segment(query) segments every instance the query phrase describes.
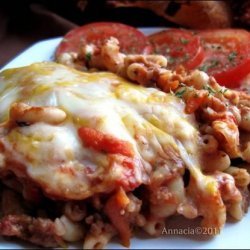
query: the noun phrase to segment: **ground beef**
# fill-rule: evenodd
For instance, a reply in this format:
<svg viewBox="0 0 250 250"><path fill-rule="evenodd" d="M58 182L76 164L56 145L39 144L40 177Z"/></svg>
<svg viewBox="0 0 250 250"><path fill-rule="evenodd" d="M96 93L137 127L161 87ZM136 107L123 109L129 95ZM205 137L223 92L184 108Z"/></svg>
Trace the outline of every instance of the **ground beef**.
<svg viewBox="0 0 250 250"><path fill-rule="evenodd" d="M0 222L0 235L5 236L14 236L37 245L45 247L55 247L62 246L63 241L61 237L57 235L55 225L53 221L49 219L39 218L33 218L29 216L25 215L7 215L2 218Z"/></svg>

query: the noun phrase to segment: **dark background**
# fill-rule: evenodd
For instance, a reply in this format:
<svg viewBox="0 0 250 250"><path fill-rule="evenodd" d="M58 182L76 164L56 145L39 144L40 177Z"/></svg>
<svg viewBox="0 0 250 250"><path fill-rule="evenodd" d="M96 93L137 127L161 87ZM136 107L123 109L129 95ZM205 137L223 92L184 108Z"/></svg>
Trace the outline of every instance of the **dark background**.
<svg viewBox="0 0 250 250"><path fill-rule="evenodd" d="M95 0L84 1L74 0L18 0L0 0L0 68L19 53L32 44L40 40L64 35L69 30L78 25L82 25L86 23L98 21L113 21L125 23L136 27L171 26L176 26L175 24L171 23L160 17L159 17L149 10L147 10L136 8L113 8L109 6L102 0L97 1Z"/></svg>

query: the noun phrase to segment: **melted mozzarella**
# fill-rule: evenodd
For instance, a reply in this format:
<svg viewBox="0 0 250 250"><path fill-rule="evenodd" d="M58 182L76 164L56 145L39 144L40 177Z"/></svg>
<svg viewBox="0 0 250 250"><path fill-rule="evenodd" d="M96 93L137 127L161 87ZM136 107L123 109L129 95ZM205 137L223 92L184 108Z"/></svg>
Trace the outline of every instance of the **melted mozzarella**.
<svg viewBox="0 0 250 250"><path fill-rule="evenodd" d="M36 183L41 186L46 194L64 199L82 199L90 196L97 192L110 192L120 183L130 189L149 181L150 172L160 164L167 164L176 169L185 157L190 159L195 167L194 175L198 177L202 176L195 158L197 154L197 144L199 133L193 116L185 114L183 103L180 99L152 88L146 88L134 85L111 73L82 73L55 63L38 63L25 67L2 72L0 78L1 83L0 94L1 98L0 119L3 123L8 117L10 104L19 101L35 106L56 106L64 110L67 114L67 118L62 124L55 126L42 123L36 123L26 127L15 127L8 134L1 138L1 142L12 159L23 166L23 171ZM105 154L86 147L78 137L77 129L82 126L94 128L104 133L112 135L117 138L128 141L132 144L135 154L133 160L133 171L127 169L123 166L124 156ZM7 166L15 172L15 164ZM181 154L180 148L187 153ZM175 156L175 162L170 158Z"/></svg>

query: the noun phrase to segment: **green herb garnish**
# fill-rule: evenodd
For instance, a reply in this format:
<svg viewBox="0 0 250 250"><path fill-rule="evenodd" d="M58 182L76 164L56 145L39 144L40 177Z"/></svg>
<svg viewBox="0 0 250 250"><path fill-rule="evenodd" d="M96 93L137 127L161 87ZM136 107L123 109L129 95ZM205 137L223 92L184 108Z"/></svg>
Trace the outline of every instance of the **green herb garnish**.
<svg viewBox="0 0 250 250"><path fill-rule="evenodd" d="M186 88L183 88L182 90L175 92L175 96L179 98L182 98L183 94L186 92Z"/></svg>
<svg viewBox="0 0 250 250"><path fill-rule="evenodd" d="M207 72L208 68L209 70L209 65L207 64L205 64L201 66L200 65L199 70L206 72Z"/></svg>
<svg viewBox="0 0 250 250"><path fill-rule="evenodd" d="M208 85L207 85L203 87L203 89L208 91L210 96L210 94L213 95L217 92L213 89Z"/></svg>
<svg viewBox="0 0 250 250"><path fill-rule="evenodd" d="M173 64L175 62L175 58L174 58L170 56L167 57L168 61L169 64Z"/></svg>
<svg viewBox="0 0 250 250"><path fill-rule="evenodd" d="M88 52L85 54L85 58L86 62L90 62L92 55L90 52Z"/></svg>
<svg viewBox="0 0 250 250"><path fill-rule="evenodd" d="M210 68L212 68L218 65L219 63L219 61L217 60L211 60L209 67Z"/></svg>
<svg viewBox="0 0 250 250"><path fill-rule="evenodd" d="M180 38L180 42L184 45L187 45L189 42L189 40L184 38Z"/></svg>
<svg viewBox="0 0 250 250"><path fill-rule="evenodd" d="M237 55L238 54L234 51L232 52L228 55L228 60L231 62L233 62Z"/></svg>
<svg viewBox="0 0 250 250"><path fill-rule="evenodd" d="M210 69L215 67L219 65L219 61L217 60L211 60L209 63L205 64L200 67L199 66L199 70L206 72Z"/></svg>
<svg viewBox="0 0 250 250"><path fill-rule="evenodd" d="M228 91L228 89L224 87L220 89L219 92L219 93L224 94Z"/></svg>

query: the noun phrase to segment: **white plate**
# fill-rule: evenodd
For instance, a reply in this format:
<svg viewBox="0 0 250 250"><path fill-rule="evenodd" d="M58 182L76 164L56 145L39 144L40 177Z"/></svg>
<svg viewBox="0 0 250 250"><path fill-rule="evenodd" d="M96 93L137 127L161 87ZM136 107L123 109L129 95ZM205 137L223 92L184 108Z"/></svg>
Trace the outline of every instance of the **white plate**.
<svg viewBox="0 0 250 250"><path fill-rule="evenodd" d="M30 47L20 54L15 57L15 58L5 65L2 69L4 69L23 66L28 65L34 62L43 61L52 61L55 49L61 40L61 38L54 38L52 39L44 40L34 44L34 45ZM140 30L147 35L163 29L164 28L141 28Z"/></svg>
<svg viewBox="0 0 250 250"><path fill-rule="evenodd" d="M212 249L250 249L250 235L249 231L250 215L250 211L240 222L232 223L227 223L225 227L218 236L211 238L207 238L205 234L193 234L193 230L199 230L199 224L193 221L182 218L172 218L167 221L168 227L164 233L170 228L174 229L171 234L167 235L165 234L158 238L151 238L148 236L142 235L144 236L138 235L131 240L131 248L136 249ZM51 39L42 41L35 44L20 54L8 63L3 69L24 66L34 62L43 61L49 61L53 60L53 55L56 47L62 38ZM34 246L19 241L9 242L1 238L0 245L0 249L7 249L34 248ZM107 246L108 249L119 249L124 248L118 243L114 241ZM146 28L141 29L146 35L156 31L161 30L161 28Z"/></svg>

